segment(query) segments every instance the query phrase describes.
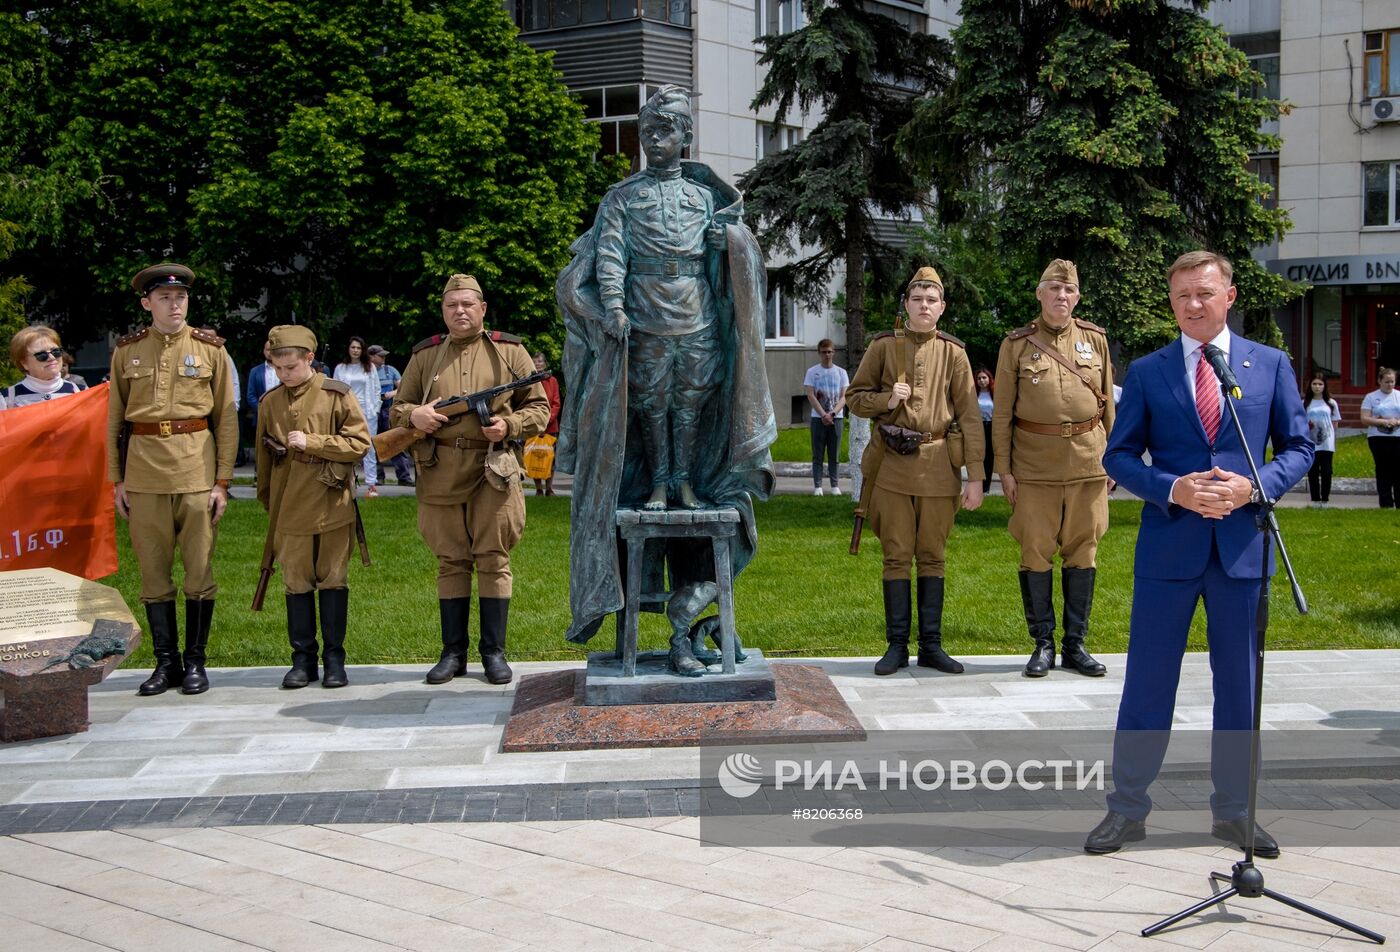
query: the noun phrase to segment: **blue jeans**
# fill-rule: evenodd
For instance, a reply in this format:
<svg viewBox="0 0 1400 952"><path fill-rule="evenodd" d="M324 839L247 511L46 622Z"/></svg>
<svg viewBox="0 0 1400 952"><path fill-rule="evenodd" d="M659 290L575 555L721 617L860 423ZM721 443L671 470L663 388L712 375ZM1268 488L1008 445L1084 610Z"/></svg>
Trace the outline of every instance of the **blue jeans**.
<svg viewBox="0 0 1400 952"><path fill-rule="evenodd" d="M841 443L843 422L842 417L835 417L832 425L823 424L820 417L810 417L810 424L812 455L812 479L815 487L820 487L822 463L824 456L826 460L830 482L833 487L838 485L839 448Z"/></svg>

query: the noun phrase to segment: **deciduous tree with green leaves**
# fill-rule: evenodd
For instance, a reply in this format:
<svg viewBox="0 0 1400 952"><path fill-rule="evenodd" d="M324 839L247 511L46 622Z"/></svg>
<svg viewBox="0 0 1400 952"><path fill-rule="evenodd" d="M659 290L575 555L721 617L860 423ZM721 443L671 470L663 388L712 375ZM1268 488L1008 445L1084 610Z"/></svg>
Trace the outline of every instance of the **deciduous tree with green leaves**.
<svg viewBox="0 0 1400 952"><path fill-rule="evenodd" d="M1084 298L1076 314L1102 324L1133 353L1154 347L1174 332L1163 277L1167 265L1182 251L1206 247L1231 257L1249 332L1265 341L1280 339L1270 312L1303 291L1252 261L1249 250L1276 238L1289 226L1285 212L1261 204L1269 189L1246 167L1251 154L1277 150L1277 139L1260 131L1261 123L1278 117L1281 103L1248 95L1259 79L1243 53L1231 47L1224 32L1200 15L1209 0L1194 0L1188 5L1160 0L963 0L961 25L954 33L956 79L943 99L925 98L900 141L905 155L936 180L948 199L942 211L954 218L970 214L964 199L988 182L995 200L995 254L1014 253L1041 264L1055 256L1078 262Z"/></svg>
<svg viewBox="0 0 1400 952"><path fill-rule="evenodd" d="M238 332L225 316L242 308L255 323L245 334L259 340L263 325L296 319L335 339L360 332L396 349L441 328L435 302L448 273L472 271L486 288L492 325L539 340L554 332L553 279L611 167L593 164L598 135L560 81L549 58L524 46L498 0L198 0L175 6L166 0L135 0L126 4L54 4L28 16L42 36L41 61L49 81L30 95L37 118L26 127L14 175L50 201L32 213L19 259L35 280L40 311L87 334L124 327L139 315L125 283L140 265L171 256L199 270L196 319Z"/></svg>
<svg viewBox="0 0 1400 952"><path fill-rule="evenodd" d="M762 160L740 180L764 252L797 257L774 272L775 282L818 308L828 303L830 281L839 265L845 268L844 304L849 362L855 367L865 349L865 276L868 265L890 271L897 255L877 239L873 225L876 214L897 215L928 204L928 188L895 153L895 137L912 116L917 95L937 95L947 81L948 43L940 38L908 31L891 18L872 12L859 0L803 0L808 25L791 33L761 37L760 65L768 70L752 108L784 124L796 107L803 115L818 109L822 119L800 143Z"/></svg>

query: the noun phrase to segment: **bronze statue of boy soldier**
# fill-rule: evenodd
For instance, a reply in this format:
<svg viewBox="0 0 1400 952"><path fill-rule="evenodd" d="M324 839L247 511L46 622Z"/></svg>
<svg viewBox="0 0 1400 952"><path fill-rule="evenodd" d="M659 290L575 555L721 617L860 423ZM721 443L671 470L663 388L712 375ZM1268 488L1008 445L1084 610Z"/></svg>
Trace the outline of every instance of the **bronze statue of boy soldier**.
<svg viewBox="0 0 1400 952"><path fill-rule="evenodd" d="M211 568L218 524L225 511L238 448L238 425L231 365L223 348L224 340L212 330L188 326L194 272L184 265L166 262L143 269L131 281L152 324L118 339L111 361L107 437L108 479L113 482L116 511L130 521L130 536L141 574L140 598L146 610L156 667L137 692L144 697L158 695L178 684L183 694L202 694L210 686L204 666L217 589ZM181 655L176 615L176 590L171 569L177 547L184 567L185 651Z"/></svg>
<svg viewBox="0 0 1400 952"><path fill-rule="evenodd" d="M317 598L319 602L323 688L346 686L345 645L348 609L348 565L360 526L354 498L354 467L367 453L371 439L366 421L350 387L311 368L318 341L312 331L302 325L273 326L268 337L270 360L282 385L268 392L259 403L256 437L258 500L269 513L267 556L274 556L282 568L292 666L281 681L284 689L302 688L318 679ZM254 609L260 608L261 597L255 597Z"/></svg>
<svg viewBox="0 0 1400 952"><path fill-rule="evenodd" d="M933 267L921 267L909 282L905 294L906 328L875 336L846 392L847 404L853 414L878 423L861 463L865 484L856 516L867 518L883 549L883 588L887 649L873 669L876 675L889 675L908 665L911 621L911 564L916 567L918 615L918 665L958 674L964 667L943 650L941 622L943 609L946 542L959 506L973 511L982 504L984 437L971 367L962 341L935 328L946 306L941 278ZM966 465L968 478L963 485L961 467Z"/></svg>
<svg viewBox="0 0 1400 952"><path fill-rule="evenodd" d="M996 371L992 435L995 466L1012 513L1008 528L1020 547L1019 579L1025 618L1034 647L1023 673L1028 677L1043 677L1055 666L1053 564L1057 550L1062 558L1063 620L1062 667L1090 677L1103 677L1107 668L1091 656L1085 646L1095 583L1097 547L1108 526L1108 493L1113 487L1101 463L1114 419L1113 374L1106 331L1099 325L1072 317L1080 296L1079 276L1074 262L1056 258L1045 268L1035 289L1041 312L1033 322L1008 334L1001 346Z"/></svg>

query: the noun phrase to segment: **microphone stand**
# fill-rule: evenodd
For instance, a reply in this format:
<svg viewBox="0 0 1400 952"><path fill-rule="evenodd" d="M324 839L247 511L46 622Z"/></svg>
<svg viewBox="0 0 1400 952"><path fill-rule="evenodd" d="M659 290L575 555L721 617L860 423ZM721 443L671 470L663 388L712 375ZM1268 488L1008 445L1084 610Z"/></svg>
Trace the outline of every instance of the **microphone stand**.
<svg viewBox="0 0 1400 952"><path fill-rule="evenodd" d="M1141 930L1142 937L1150 937L1182 920L1234 897L1253 898L1266 897L1381 944L1385 942L1384 936L1264 886L1264 874L1254 864L1254 837L1256 825L1257 793L1260 765L1260 734L1262 715L1263 674L1269 597L1268 555L1271 542L1276 545L1280 559L1291 584L1294 602L1301 615L1308 612L1306 600L1290 561L1274 511L1277 502L1264 494L1257 466L1244 433L1230 388L1222 382L1221 391L1249 467L1253 484L1261 498L1255 518L1262 545L1259 599L1256 614L1256 662L1253 717L1250 746L1248 796L1245 826L1244 859L1234 864L1230 875L1213 871L1209 878L1213 889L1216 883L1229 883L1227 888L1171 916Z"/></svg>

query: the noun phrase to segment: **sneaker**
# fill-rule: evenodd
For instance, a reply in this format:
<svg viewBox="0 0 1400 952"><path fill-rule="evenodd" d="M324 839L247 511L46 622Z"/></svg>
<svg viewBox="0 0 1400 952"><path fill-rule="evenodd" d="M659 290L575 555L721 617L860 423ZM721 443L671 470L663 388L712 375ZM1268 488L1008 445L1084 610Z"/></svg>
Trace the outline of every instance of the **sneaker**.
<svg viewBox="0 0 1400 952"><path fill-rule="evenodd" d="M370 485L366 491L366 498L376 498L380 495L375 485Z"/></svg>
<svg viewBox="0 0 1400 952"><path fill-rule="evenodd" d="M843 495L841 488L837 485L832 487L829 493L834 496L839 496Z"/></svg>
<svg viewBox="0 0 1400 952"><path fill-rule="evenodd" d="M813 493L814 496L823 496L824 494L822 487L818 486L814 488Z"/></svg>

